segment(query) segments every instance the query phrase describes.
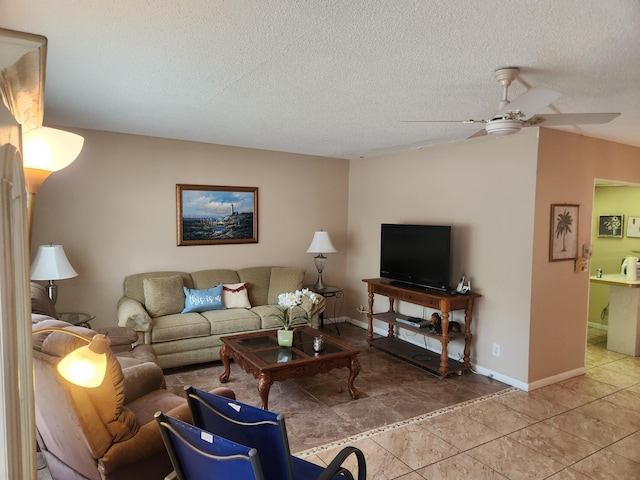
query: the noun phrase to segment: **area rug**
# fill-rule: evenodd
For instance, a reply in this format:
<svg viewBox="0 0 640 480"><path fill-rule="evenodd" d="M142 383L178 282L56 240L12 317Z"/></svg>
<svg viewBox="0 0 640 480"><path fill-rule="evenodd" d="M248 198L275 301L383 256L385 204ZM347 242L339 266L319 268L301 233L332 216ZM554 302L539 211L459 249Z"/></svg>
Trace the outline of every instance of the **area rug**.
<svg viewBox="0 0 640 480"><path fill-rule="evenodd" d="M370 438L383 433L398 429L432 418L445 414L457 411L464 408L507 395L521 390L511 387L506 389L457 404L448 406L441 409L432 411L409 419L380 427L361 433L347 437L343 439L295 453L296 457L307 458L329 450L346 446L363 439Z"/></svg>

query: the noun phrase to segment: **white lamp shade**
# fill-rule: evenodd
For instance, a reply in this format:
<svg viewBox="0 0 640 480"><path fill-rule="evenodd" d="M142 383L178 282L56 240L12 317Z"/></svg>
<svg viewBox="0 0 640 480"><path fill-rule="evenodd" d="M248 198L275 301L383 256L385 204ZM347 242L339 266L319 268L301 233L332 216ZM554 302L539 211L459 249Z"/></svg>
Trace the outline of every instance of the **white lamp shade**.
<svg viewBox="0 0 640 480"><path fill-rule="evenodd" d="M337 252L329 236L328 232L324 231L316 231L309 247L306 253L333 253Z"/></svg>
<svg viewBox="0 0 640 480"><path fill-rule="evenodd" d="M71 164L78 156L83 146L84 140L82 136L66 131L46 127L42 127L29 131L23 135L23 167L55 172Z"/></svg>
<svg viewBox="0 0 640 480"><path fill-rule="evenodd" d="M53 244L40 246L31 267L31 280L57 280L75 277L79 274L73 268L69 262L61 245L54 245Z"/></svg>

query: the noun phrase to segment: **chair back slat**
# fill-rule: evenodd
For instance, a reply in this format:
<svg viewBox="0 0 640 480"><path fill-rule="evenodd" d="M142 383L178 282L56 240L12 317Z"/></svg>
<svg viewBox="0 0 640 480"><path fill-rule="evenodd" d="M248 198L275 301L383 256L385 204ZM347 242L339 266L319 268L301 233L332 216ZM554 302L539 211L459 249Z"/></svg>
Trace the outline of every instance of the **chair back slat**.
<svg viewBox="0 0 640 480"><path fill-rule="evenodd" d="M264 480L257 450L234 442L158 412L156 418L164 442L179 480L197 480L227 478L231 478L239 480Z"/></svg>

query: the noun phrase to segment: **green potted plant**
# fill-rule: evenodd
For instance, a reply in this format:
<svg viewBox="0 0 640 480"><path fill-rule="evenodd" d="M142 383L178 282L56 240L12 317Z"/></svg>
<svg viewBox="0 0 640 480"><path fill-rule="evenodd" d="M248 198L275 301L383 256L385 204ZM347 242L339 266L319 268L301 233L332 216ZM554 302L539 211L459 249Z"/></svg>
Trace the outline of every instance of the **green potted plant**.
<svg viewBox="0 0 640 480"><path fill-rule="evenodd" d="M294 312L295 307L299 306L307 299L314 305L320 302L320 296L306 288L292 292L283 293L278 296L278 307L279 313L270 315L278 319L282 325L283 328L278 331L278 344L282 346L291 347L293 342L293 327L310 323L307 317Z"/></svg>

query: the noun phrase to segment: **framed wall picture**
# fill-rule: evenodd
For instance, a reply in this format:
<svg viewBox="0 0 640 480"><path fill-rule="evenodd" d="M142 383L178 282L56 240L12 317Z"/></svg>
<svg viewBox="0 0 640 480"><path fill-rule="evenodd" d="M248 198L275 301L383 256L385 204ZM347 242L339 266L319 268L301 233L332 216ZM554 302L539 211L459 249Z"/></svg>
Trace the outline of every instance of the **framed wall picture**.
<svg viewBox="0 0 640 480"><path fill-rule="evenodd" d="M598 217L598 237L623 238L623 227L624 215L602 215Z"/></svg>
<svg viewBox="0 0 640 480"><path fill-rule="evenodd" d="M258 187L209 186L177 184L176 189L177 211L177 246L226 244L253 243L258 243Z"/></svg>
<svg viewBox="0 0 640 480"><path fill-rule="evenodd" d="M567 204L552 204L550 217L551 221L550 228L550 238L549 261L556 261L573 260L577 258L578 236L578 218L579 205Z"/></svg>
<svg viewBox="0 0 640 480"><path fill-rule="evenodd" d="M627 218L627 222L626 237L640 237L640 217L634 216L628 216Z"/></svg>

